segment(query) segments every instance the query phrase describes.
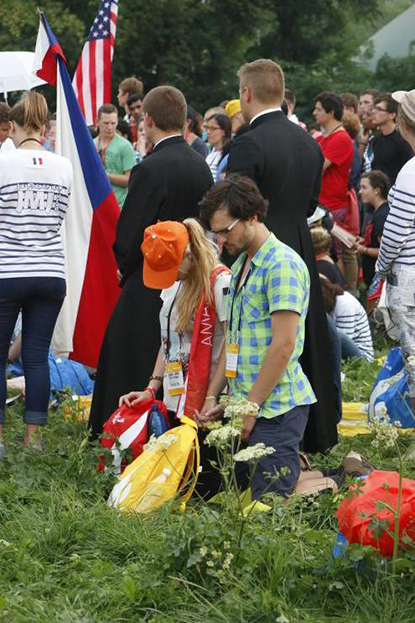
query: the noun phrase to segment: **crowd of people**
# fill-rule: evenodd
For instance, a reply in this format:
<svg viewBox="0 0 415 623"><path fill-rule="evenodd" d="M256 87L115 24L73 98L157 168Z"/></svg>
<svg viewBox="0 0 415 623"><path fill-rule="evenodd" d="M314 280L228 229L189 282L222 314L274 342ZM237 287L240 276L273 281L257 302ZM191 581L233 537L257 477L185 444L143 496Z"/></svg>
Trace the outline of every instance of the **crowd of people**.
<svg viewBox="0 0 415 623"><path fill-rule="evenodd" d="M248 402L241 438L246 445L263 443L276 451L260 460L251 485L254 500L270 489L286 498L301 484L299 449L325 452L337 442L337 424L341 417L341 360L355 357L374 361L370 315L385 288L389 314L395 324L403 352L413 406L415 411L415 91L390 94L368 90L361 94L320 92L310 106L316 123L308 126L297 118L295 93L286 88L283 70L272 60L260 59L239 68L239 95L206 110L203 116L188 104L183 94L173 86L158 86L144 95L142 82L131 76L119 84L118 105L103 104L92 132L96 148L120 207L114 250L121 292L102 343L89 422L92 439L102 434L103 425L119 404L131 405L162 394L173 426L183 413L197 420L202 438L207 424L223 416L219 398L223 392ZM0 103L0 434L3 426L6 396L5 371L11 337L20 312L22 316L22 358L26 381L25 420L27 427L25 444L38 444L37 426L46 424L49 382L47 357L54 326L65 295L64 253L59 233L71 193L72 171L70 162L55 153L56 117L49 116L44 97L29 91L12 109ZM217 490L218 480L205 447L201 480L206 496ZM266 475L277 471L281 477L270 482ZM319 474L319 487L329 483ZM0 459L6 450L0 442Z"/></svg>

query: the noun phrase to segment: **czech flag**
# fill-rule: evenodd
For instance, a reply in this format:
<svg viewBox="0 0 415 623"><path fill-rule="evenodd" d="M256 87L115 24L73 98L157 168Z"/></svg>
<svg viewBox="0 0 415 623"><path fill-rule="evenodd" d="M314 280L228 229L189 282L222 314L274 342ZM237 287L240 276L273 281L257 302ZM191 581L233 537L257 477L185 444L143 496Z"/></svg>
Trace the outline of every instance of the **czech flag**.
<svg viewBox="0 0 415 623"><path fill-rule="evenodd" d="M34 73L51 84L57 84L57 123L56 152L68 158L73 166L74 175L72 193L62 232L66 261L67 295L56 325L52 344L56 353L69 356L75 360L92 367L96 367L105 330L119 293L119 289L116 275L117 267L112 249L120 209L78 104L67 69L64 54L44 15L40 13L40 23L35 52Z"/></svg>

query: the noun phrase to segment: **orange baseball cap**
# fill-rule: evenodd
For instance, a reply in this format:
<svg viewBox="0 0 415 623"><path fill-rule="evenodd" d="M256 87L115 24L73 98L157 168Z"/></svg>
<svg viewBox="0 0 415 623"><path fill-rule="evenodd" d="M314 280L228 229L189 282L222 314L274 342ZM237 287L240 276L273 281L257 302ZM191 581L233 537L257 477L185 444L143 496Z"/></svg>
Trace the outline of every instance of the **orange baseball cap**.
<svg viewBox="0 0 415 623"><path fill-rule="evenodd" d="M144 233L144 238L141 248L144 257L143 276L144 283L148 288L157 289L163 289L172 286L177 279L180 265L189 242L189 235L187 229L184 224L174 221L159 221L157 224L147 227Z"/></svg>

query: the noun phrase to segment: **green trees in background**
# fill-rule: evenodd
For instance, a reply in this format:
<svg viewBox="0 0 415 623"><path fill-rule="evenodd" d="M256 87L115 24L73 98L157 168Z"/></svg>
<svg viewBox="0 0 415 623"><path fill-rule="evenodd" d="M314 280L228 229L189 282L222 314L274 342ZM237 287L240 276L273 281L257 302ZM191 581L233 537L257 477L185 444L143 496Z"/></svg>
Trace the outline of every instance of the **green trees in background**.
<svg viewBox="0 0 415 623"><path fill-rule="evenodd" d="M229 0L225 2L217 0L120 0L118 28L113 70L113 91L115 100L117 83L124 77L135 75L143 80L146 90L163 83L170 83L183 90L189 102L200 111L225 99L237 96L237 68L245 61L261 57L270 57L281 63L286 73L287 85L296 93L300 115L309 120L314 96L323 89L358 92L365 87L379 87L383 89L410 88L414 65L414 58L397 61L385 58L379 65L375 76L354 61L361 43L382 24L382 18L392 19L394 10L405 8L406 0L341 0L297 0L291 3L274 0ZM74 71L84 41L98 8L99 0L44 0L41 5L67 57L70 73ZM0 50L34 49L37 30L36 6L39 0L3 0L0 4ZM52 90L45 89L49 97L53 98Z"/></svg>

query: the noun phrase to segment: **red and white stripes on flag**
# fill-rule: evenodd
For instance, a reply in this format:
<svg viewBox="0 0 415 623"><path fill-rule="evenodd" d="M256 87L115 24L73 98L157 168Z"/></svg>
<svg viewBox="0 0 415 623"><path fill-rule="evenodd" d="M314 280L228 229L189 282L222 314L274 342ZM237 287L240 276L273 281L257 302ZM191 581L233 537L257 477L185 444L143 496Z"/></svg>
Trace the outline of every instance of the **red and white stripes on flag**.
<svg viewBox="0 0 415 623"><path fill-rule="evenodd" d="M96 123L98 109L102 104L111 102L111 67L114 51L118 9L118 0L102 0L96 17L93 23L86 41L73 78L73 85L78 102L87 125L92 125Z"/></svg>

